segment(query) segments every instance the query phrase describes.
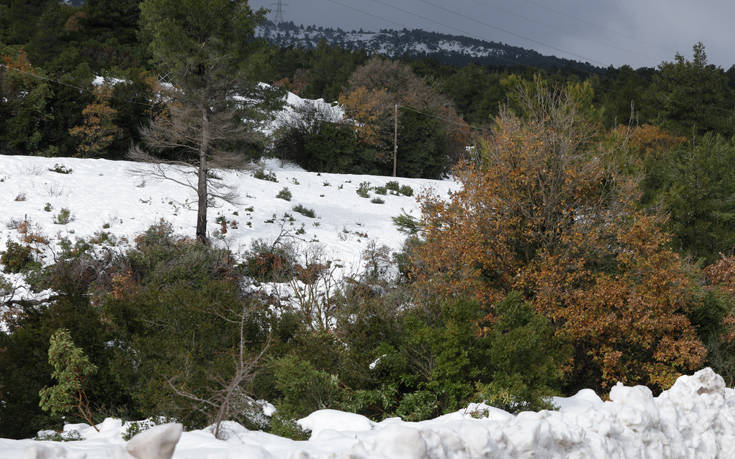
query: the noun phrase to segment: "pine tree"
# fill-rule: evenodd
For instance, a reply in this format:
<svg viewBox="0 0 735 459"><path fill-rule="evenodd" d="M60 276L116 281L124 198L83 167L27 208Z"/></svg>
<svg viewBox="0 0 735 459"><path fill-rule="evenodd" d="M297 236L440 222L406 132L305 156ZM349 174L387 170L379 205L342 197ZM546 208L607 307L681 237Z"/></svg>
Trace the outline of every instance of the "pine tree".
<svg viewBox="0 0 735 459"><path fill-rule="evenodd" d="M155 119L147 136L149 145L157 149L182 151L185 159L197 167L198 210L196 236L199 241L206 243L207 199L210 195L207 178L211 159L224 158L234 139L247 137L241 117L237 116L238 96L249 98L255 97L259 87L247 78L256 66L254 58L261 48L261 43L254 38L254 29L264 18L263 11L253 12L244 0L195 0L184 2L173 0L147 0L141 3L141 27L145 37L150 43L149 49L161 74L169 77L175 88L166 94L170 101L168 115Z"/></svg>

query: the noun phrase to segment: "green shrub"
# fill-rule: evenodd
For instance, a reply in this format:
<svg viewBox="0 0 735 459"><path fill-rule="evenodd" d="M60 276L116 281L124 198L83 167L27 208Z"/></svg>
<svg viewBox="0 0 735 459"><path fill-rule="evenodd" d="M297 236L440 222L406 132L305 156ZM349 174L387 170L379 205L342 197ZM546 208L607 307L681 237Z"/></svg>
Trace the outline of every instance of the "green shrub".
<svg viewBox="0 0 735 459"><path fill-rule="evenodd" d="M436 394L429 391L423 390L405 394L402 398L396 412L403 420L413 422L429 419L436 416L439 405Z"/></svg>
<svg viewBox="0 0 735 459"><path fill-rule="evenodd" d="M409 235L413 235L417 234L419 230L419 226L418 222L416 218L408 214L404 210L400 215L396 217L392 217L392 221L399 231Z"/></svg>
<svg viewBox="0 0 735 459"><path fill-rule="evenodd" d="M304 430L292 419L283 419L277 412L271 420L269 433L297 441L304 441L309 439L310 434Z"/></svg>
<svg viewBox="0 0 735 459"><path fill-rule="evenodd" d="M399 182L395 181L389 181L385 184L385 188L388 190L394 191L397 192L399 191Z"/></svg>
<svg viewBox="0 0 735 459"><path fill-rule="evenodd" d="M252 242L251 249L244 255L244 260L240 267L241 272L246 276L250 277L260 282L285 282L291 280L295 274L296 259L293 247L287 244L282 244L270 245L261 240L257 240Z"/></svg>
<svg viewBox="0 0 735 459"><path fill-rule="evenodd" d="M69 330L59 329L50 337L50 345L48 350L49 362L54 368L52 375L57 381L56 385L43 388L39 393L40 400L39 404L43 410L50 411L54 414L62 414L70 412L75 408L81 418L98 430L92 419L92 414L84 385L88 378L97 371L97 367L91 363L82 349L76 346L72 340Z"/></svg>
<svg viewBox="0 0 735 459"><path fill-rule="evenodd" d="M33 262L32 251L31 247L20 244L12 241L8 241L6 250L0 253L0 261L4 266L4 272L9 273L18 273L24 271Z"/></svg>
<svg viewBox="0 0 735 459"><path fill-rule="evenodd" d="M73 220L73 218L69 209L67 208L62 208L56 216L55 215L54 222L56 224L63 225L67 224Z"/></svg>
<svg viewBox="0 0 735 459"><path fill-rule="evenodd" d="M340 392L337 376L315 368L309 361L290 353L272 362L270 366L274 374L275 386L282 395L276 406L280 415L288 419L301 418L319 409L334 408L339 408Z"/></svg>
<svg viewBox="0 0 735 459"><path fill-rule="evenodd" d="M383 204L386 202L382 199L377 197L371 200L371 203L378 204Z"/></svg>
<svg viewBox="0 0 735 459"><path fill-rule="evenodd" d="M56 163L53 168L49 168L48 170L52 172L55 172L61 174L68 174L72 173L72 169L60 164Z"/></svg>
<svg viewBox="0 0 735 459"><path fill-rule="evenodd" d="M360 197L364 198L368 198L371 187L369 182L361 182L356 191L356 192Z"/></svg>
<svg viewBox="0 0 735 459"><path fill-rule="evenodd" d="M309 218L315 218L316 216L315 212L313 209L309 209L300 204L299 204L293 208L294 211L303 215Z"/></svg>
<svg viewBox="0 0 735 459"><path fill-rule="evenodd" d="M282 199L288 201L290 201L292 197L292 194L290 190L286 187L284 187L284 188L280 190L276 196L276 198Z"/></svg>
<svg viewBox="0 0 735 459"><path fill-rule="evenodd" d="M561 380L561 368L569 355L569 347L555 336L553 327L545 317L537 313L531 305L524 301L520 293L512 292L502 301L496 305L496 320L485 337L488 345L485 357L492 374L487 385L477 385L478 392L486 394L488 403L511 412L545 409L550 408L548 397L558 393Z"/></svg>
<svg viewBox="0 0 735 459"><path fill-rule="evenodd" d="M413 196L414 193L413 188L407 185L404 185L400 187L399 192L401 194L405 196Z"/></svg>
<svg viewBox="0 0 735 459"><path fill-rule="evenodd" d="M274 182L278 182L276 175L272 172L270 171L266 171L262 168L259 168L254 171L253 176L254 178L262 180Z"/></svg>
<svg viewBox="0 0 735 459"><path fill-rule="evenodd" d="M387 193L387 187L383 186L379 186L374 188L375 193L381 195L386 195Z"/></svg>

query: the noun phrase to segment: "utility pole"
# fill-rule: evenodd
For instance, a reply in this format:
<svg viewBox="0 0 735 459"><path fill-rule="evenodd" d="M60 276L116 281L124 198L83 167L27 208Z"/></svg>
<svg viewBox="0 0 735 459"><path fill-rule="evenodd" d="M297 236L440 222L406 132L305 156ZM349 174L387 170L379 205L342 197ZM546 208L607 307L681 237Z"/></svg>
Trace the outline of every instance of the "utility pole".
<svg viewBox="0 0 735 459"><path fill-rule="evenodd" d="M397 142L398 134L398 104L394 104L394 144L393 167L393 177L396 177L397 157L398 146Z"/></svg>

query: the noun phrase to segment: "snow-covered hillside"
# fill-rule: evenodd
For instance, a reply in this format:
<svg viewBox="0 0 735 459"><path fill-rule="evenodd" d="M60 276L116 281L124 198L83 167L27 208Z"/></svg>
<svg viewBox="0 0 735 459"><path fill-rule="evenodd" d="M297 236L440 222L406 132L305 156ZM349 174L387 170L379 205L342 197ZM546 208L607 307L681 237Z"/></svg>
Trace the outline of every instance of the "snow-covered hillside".
<svg viewBox="0 0 735 459"><path fill-rule="evenodd" d="M452 458L735 458L735 390L726 388L721 377L706 368L691 376L681 376L671 389L654 398L646 387L615 386L610 393L610 401L603 401L591 391L585 390L572 397L555 399L560 411L523 412L516 416L482 404L474 404L466 409L424 422L408 423L395 418L375 423L360 415L330 410L317 411L298 422L312 433L309 441L294 441L257 431L249 431L238 424L226 422L227 440L216 440L209 429L183 433L172 457L180 459L221 458L235 459L316 458L393 458L397 459ZM100 433L83 424L67 425L64 432L68 435L75 431L85 440L65 443L28 440L0 440L0 455L7 459L64 457L94 459L127 457L121 435L126 428L120 420L108 419L100 427Z"/></svg>
<svg viewBox="0 0 735 459"><path fill-rule="evenodd" d="M154 166L142 163L89 159L0 156L0 200L3 204L0 224L0 250L4 250L8 240L19 241L24 237L18 230L21 222L28 222L27 228L53 241L59 237L71 239L88 238L102 232L107 233L121 246L132 243L136 235L163 219L171 223L178 234L193 237L196 221L196 194L194 190L170 181L157 179L147 173ZM254 171L216 171L217 175L238 194L235 204L216 199L208 213L209 231L213 240L226 245L237 255L248 249L253 240L260 239L270 243L284 228L297 243L322 246L328 257L344 264L347 270L355 268L367 243L372 240L398 250L405 237L394 225L391 218L405 212L418 216L418 208L415 198L399 194L378 195L372 190L369 198L359 197L356 191L365 181L373 187L382 186L394 179L387 177L310 173L276 160L266 160L265 175L272 173L275 181L254 178ZM448 181L397 178L398 184L410 186L415 194L430 188L444 196L453 184ZM292 210L297 205L314 210L315 217L311 218ZM71 220L65 224L59 224L59 213L68 208ZM167 167L178 180L193 180L173 167ZM286 187L292 194L290 201L275 197ZM227 222L225 235L218 220ZM378 197L385 203L371 202Z"/></svg>

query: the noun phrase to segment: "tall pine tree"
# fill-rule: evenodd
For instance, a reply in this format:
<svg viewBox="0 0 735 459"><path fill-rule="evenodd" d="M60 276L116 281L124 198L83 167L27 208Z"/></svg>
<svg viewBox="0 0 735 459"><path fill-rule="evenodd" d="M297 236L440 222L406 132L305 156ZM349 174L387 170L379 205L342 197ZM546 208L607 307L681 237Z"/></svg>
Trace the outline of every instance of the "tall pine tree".
<svg viewBox="0 0 735 459"><path fill-rule="evenodd" d="M211 194L208 184L209 160L223 157L226 149L232 146L233 139L244 136L243 122L237 114L239 95L250 101L259 86L247 77L252 74L253 58L263 46L254 36L255 27L265 18L263 11L253 12L245 0L147 0L141 3L141 28L149 44L149 49L160 73L169 79L175 89L168 92L169 110L153 122L147 136L149 145L158 149L178 150L189 161L197 167L197 183L198 207L196 234L198 240L206 243L207 199Z"/></svg>

